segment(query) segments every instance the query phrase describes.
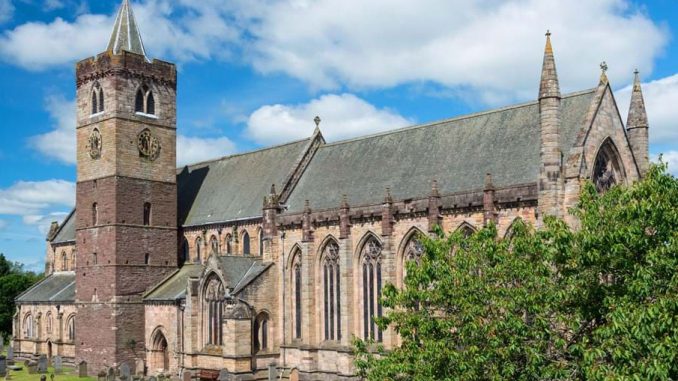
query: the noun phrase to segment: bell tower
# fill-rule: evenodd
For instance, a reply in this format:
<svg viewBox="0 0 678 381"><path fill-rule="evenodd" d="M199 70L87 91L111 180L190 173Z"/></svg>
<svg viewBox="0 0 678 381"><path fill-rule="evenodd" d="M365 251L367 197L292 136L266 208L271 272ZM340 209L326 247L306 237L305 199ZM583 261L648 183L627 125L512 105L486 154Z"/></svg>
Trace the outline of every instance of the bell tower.
<svg viewBox="0 0 678 381"><path fill-rule="evenodd" d="M105 367L127 363L133 370L138 359L144 359L144 308L142 302L142 293L177 268L176 110L176 68L172 63L148 59L129 1L124 0L120 8L107 50L95 57L83 60L76 65L77 107L77 167L76 220L78 256L76 271L76 303L77 307L75 349L77 362L88 361L90 372L96 373Z"/></svg>

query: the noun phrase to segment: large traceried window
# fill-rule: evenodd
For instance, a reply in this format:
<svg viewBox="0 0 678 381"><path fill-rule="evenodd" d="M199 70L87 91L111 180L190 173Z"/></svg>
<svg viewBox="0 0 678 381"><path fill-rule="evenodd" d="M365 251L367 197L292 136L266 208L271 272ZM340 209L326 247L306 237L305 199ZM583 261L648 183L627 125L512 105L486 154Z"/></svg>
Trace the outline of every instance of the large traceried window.
<svg viewBox="0 0 678 381"><path fill-rule="evenodd" d="M381 304L379 300L382 288L382 245L375 237L371 236L364 245L361 252L362 279L363 313L363 339L375 339L380 343L383 339L383 334L376 325L375 317L382 317L383 313Z"/></svg>
<svg viewBox="0 0 678 381"><path fill-rule="evenodd" d="M592 180L595 185L598 192L603 193L613 186L623 182L625 175L620 161L618 152L611 139L607 138L601 146L596 157L593 171Z"/></svg>
<svg viewBox="0 0 678 381"><path fill-rule="evenodd" d="M324 336L325 340L341 340L341 308L340 295L341 290L340 283L340 266L339 247L335 240L331 240L325 246L322 253L322 265L323 297L324 329Z"/></svg>
<svg viewBox="0 0 678 381"><path fill-rule="evenodd" d="M404 250L403 257L403 280L407 275L407 268L406 264L409 262L414 262L419 264L422 256L424 252L424 247L422 243L416 234L411 237L410 238Z"/></svg>
<svg viewBox="0 0 678 381"><path fill-rule="evenodd" d="M216 275L212 275L206 283L204 295L204 311L205 343L209 345L222 345L222 323L225 291L222 283Z"/></svg>
<svg viewBox="0 0 678 381"><path fill-rule="evenodd" d="M302 275L301 252L298 248L293 254L291 272L291 277L294 297L293 302L292 310L294 314L293 322L294 328L294 338L299 340L302 336Z"/></svg>
<svg viewBox="0 0 678 381"><path fill-rule="evenodd" d="M96 83L92 89L91 110L91 114L94 115L104 112L104 94L102 89L99 83Z"/></svg>

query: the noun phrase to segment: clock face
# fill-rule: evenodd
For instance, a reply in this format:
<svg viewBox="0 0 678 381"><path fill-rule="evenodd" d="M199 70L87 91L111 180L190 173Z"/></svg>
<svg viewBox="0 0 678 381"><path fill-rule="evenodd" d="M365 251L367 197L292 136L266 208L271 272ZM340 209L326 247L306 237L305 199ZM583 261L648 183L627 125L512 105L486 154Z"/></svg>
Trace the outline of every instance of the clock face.
<svg viewBox="0 0 678 381"><path fill-rule="evenodd" d="M102 145L102 138L99 130L95 128L91 133L88 139L88 149L90 157L95 160L99 159L101 157Z"/></svg>
<svg viewBox="0 0 678 381"><path fill-rule="evenodd" d="M145 128L138 136L138 149L141 157L145 158L151 161L155 160L159 157L161 149L160 142L156 137L152 135L151 131Z"/></svg>

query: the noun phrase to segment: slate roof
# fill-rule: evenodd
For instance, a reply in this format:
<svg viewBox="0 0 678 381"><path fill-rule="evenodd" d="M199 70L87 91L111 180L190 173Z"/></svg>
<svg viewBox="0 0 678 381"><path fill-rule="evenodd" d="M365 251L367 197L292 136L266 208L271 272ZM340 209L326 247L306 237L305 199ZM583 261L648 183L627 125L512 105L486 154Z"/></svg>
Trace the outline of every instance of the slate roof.
<svg viewBox="0 0 678 381"><path fill-rule="evenodd" d="M232 294L236 294L242 290L267 269L271 266L271 263L263 263L259 258L238 256L222 256L217 257L224 277L225 287L232 289Z"/></svg>
<svg viewBox="0 0 678 381"><path fill-rule="evenodd" d="M279 190L283 188L282 184L293 169L294 165L309 146L310 139L303 140L247 153L230 156L216 160L185 167L179 171L177 179L178 186L179 216L180 225L192 226L261 216L264 196L268 195L272 183Z"/></svg>
<svg viewBox="0 0 678 381"><path fill-rule="evenodd" d="M430 192L432 179L437 179L441 195L483 189L485 173L491 173L495 187L500 187L537 182L539 173L540 130L538 101L490 111L325 145L320 147L287 202L290 213L301 212L307 198L313 211L339 207L343 194L347 195L350 206L377 204L383 202L386 188L390 187L394 199L427 197ZM567 153L583 123L596 89L562 96L561 152Z"/></svg>
<svg viewBox="0 0 678 381"><path fill-rule="evenodd" d="M66 218L62 223L56 235L52 241L52 243L56 244L61 243L67 243L74 242L76 233L75 226L75 208Z"/></svg>
<svg viewBox="0 0 678 381"><path fill-rule="evenodd" d="M204 269L204 266L197 264L185 264L181 268L161 282L153 289L151 290L145 295L144 300L149 301L170 301L184 299L186 294L187 282L189 278L198 278Z"/></svg>
<svg viewBox="0 0 678 381"><path fill-rule="evenodd" d="M131 7L128 0L124 0L120 8L115 21L114 27L107 50L117 55L121 54L122 50L129 51L146 57L144 45Z"/></svg>
<svg viewBox="0 0 678 381"><path fill-rule="evenodd" d="M44 302L59 303L73 303L75 300L75 272L55 272L48 277L40 281L20 295L16 299L18 304L27 303Z"/></svg>

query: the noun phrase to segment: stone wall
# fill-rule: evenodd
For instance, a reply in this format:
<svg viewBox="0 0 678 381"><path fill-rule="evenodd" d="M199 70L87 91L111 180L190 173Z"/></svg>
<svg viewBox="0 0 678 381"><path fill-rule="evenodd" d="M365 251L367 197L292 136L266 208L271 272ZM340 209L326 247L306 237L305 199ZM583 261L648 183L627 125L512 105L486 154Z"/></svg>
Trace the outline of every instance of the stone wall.
<svg viewBox="0 0 678 381"><path fill-rule="evenodd" d="M67 363L75 364L75 342L68 337L68 320L73 318L77 328L78 323L76 306L72 304L24 304L18 306L18 314L14 328L14 349L16 358L36 358L41 354L63 357ZM33 335L28 337L26 323L28 315L32 316L33 326Z"/></svg>

